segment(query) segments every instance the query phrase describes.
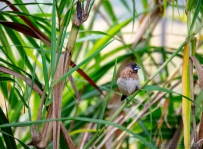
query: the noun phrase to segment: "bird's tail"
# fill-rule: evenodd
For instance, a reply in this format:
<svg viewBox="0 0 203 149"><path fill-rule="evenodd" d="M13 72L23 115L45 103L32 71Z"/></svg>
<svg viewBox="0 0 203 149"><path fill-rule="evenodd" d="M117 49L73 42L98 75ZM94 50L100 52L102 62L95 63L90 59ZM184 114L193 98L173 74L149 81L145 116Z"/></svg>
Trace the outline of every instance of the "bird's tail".
<svg viewBox="0 0 203 149"><path fill-rule="evenodd" d="M121 102L122 101L127 98L127 96L123 94L121 98Z"/></svg>

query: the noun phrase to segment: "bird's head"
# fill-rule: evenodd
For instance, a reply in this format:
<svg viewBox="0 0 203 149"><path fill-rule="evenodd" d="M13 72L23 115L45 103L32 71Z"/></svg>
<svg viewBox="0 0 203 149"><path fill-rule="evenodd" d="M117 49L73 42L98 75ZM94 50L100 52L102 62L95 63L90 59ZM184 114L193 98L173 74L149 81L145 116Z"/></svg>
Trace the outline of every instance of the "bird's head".
<svg viewBox="0 0 203 149"><path fill-rule="evenodd" d="M129 67L131 67L134 73L135 71L137 73L140 68L136 63L131 63L130 62Z"/></svg>

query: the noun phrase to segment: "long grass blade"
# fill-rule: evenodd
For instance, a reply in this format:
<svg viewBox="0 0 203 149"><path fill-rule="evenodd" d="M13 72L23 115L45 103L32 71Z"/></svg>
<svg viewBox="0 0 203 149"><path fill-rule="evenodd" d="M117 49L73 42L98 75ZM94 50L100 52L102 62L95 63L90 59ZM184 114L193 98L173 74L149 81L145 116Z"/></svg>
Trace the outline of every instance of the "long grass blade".
<svg viewBox="0 0 203 149"><path fill-rule="evenodd" d="M51 30L52 28L51 33L51 65L50 63L51 67L49 68L51 68L50 73L51 71L51 80L53 81L55 73L55 63L56 47L56 14L55 1L53 0L52 15L52 25Z"/></svg>
<svg viewBox="0 0 203 149"><path fill-rule="evenodd" d="M99 119L103 119L105 111L105 110L110 99L111 94L112 92L113 86L115 82L116 75L117 69L117 61L116 59L115 63L113 75L111 83L110 89L107 96L106 97L104 101L104 103L101 110L101 115L100 113ZM99 123L97 126L97 130L98 132L100 128L101 128Z"/></svg>
<svg viewBox="0 0 203 149"><path fill-rule="evenodd" d="M53 86L57 84L67 77L75 71L84 64L89 61L93 58L108 45L113 41L115 40L111 40L111 41L107 43L98 50L95 52L90 56L83 61L79 64L73 68L71 69L66 73L59 79L54 82L51 86Z"/></svg>
<svg viewBox="0 0 203 149"><path fill-rule="evenodd" d="M99 123L107 125L111 125L120 129L124 131L125 131L130 134L134 137L138 139L145 145L151 149L156 149L156 147L152 144L149 142L144 138L130 130L116 123L111 122L109 121L94 119L90 118L78 117L69 117L65 118L53 119L41 120L35 121L29 122L31 121L26 122L14 123L10 124L6 124L0 125L0 128L15 127L30 126L35 124L39 124L48 122L59 121L72 120L76 120L90 122ZM85 146L84 148L86 148Z"/></svg>
<svg viewBox="0 0 203 149"><path fill-rule="evenodd" d="M184 98L182 98L182 113L183 125L184 131L183 129L184 137L184 144L185 148L190 148L190 127L191 115L190 117L191 111L191 101L187 100ZM191 98L190 81L190 74L189 57L189 51L188 44L186 44L186 46L184 48L183 66L182 73L182 89L183 95L189 98Z"/></svg>

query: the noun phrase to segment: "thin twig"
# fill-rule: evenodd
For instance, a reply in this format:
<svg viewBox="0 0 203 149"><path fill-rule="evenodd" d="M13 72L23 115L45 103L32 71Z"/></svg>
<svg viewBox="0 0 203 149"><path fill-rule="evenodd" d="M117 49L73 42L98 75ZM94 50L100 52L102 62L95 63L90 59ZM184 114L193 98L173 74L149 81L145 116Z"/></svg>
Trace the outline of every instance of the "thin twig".
<svg viewBox="0 0 203 149"><path fill-rule="evenodd" d="M82 100L80 95L76 87L76 85L72 76L71 74L69 77L68 77L75 92L77 100L75 111L74 116L74 118L77 114L78 108L81 101ZM74 122L76 121L73 120L70 125L70 127L69 131L71 131L74 125Z"/></svg>
<svg viewBox="0 0 203 149"><path fill-rule="evenodd" d="M76 116L78 111L79 103L77 102L75 109L74 118ZM71 132L73 128L75 121L73 120L70 125L69 131Z"/></svg>
<svg viewBox="0 0 203 149"><path fill-rule="evenodd" d="M68 133L65 127L61 121L60 124L60 130L68 147L71 149L76 149L75 145Z"/></svg>
<svg viewBox="0 0 203 149"><path fill-rule="evenodd" d="M91 0L87 0L87 2L85 8L84 14L88 14L88 10L90 5Z"/></svg>
<svg viewBox="0 0 203 149"><path fill-rule="evenodd" d="M195 116L196 114L195 109L196 107L194 103L194 87L193 72L193 63L192 59L189 59L190 65L189 64L190 68L190 85L191 95L191 99L193 102L191 103L192 117L193 124L194 138L194 148L197 149L198 149L197 138L197 133L196 129L197 131L196 122L196 116Z"/></svg>
<svg viewBox="0 0 203 149"><path fill-rule="evenodd" d="M98 149L102 147L103 145L104 144L105 144L108 139L109 141L109 139L114 133L118 128L116 128L112 126L110 126L109 128L108 126L106 133L107 131L105 138L103 138L102 142L98 145L100 146L97 146ZM124 122L122 121L121 121L123 117L123 115L121 115L115 119L114 122L115 123L119 123L119 121ZM106 134L104 133L100 136L99 137L93 144L93 146L96 145L97 142L101 140L100 139Z"/></svg>
<svg viewBox="0 0 203 149"><path fill-rule="evenodd" d="M98 13L108 25L108 26L112 26L111 25L108 20L102 13L98 8Z"/></svg>
<svg viewBox="0 0 203 149"><path fill-rule="evenodd" d="M174 149L174 148L176 145L177 149L180 144L178 144L181 137L181 135L183 128L183 122L182 119L178 127L173 135L173 136L170 141L166 144L166 149Z"/></svg>
<svg viewBox="0 0 203 149"><path fill-rule="evenodd" d="M69 77L68 77L75 92L78 102L79 104L81 101L82 100L80 95L78 91L74 80L71 74Z"/></svg>
<svg viewBox="0 0 203 149"><path fill-rule="evenodd" d="M82 135L82 136L78 146L77 149L83 149L85 143L88 137L88 134L90 133L86 132ZM87 124L86 124L85 128L88 129L90 129L92 127L93 123L89 123Z"/></svg>
<svg viewBox="0 0 203 149"><path fill-rule="evenodd" d="M132 46L132 47L136 47L137 45L137 44L143 36L143 35L146 31L150 23L152 23L154 19L157 15L159 12L159 10L156 6L150 13L143 21L141 25L140 24L139 29L136 33L135 36L135 40Z"/></svg>

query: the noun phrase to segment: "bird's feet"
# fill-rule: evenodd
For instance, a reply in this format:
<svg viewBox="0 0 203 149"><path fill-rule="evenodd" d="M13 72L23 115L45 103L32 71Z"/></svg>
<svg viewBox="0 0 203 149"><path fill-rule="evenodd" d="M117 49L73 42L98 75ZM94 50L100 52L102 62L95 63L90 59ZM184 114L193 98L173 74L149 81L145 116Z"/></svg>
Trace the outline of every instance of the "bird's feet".
<svg viewBox="0 0 203 149"><path fill-rule="evenodd" d="M139 86L136 86L136 90L141 90Z"/></svg>
<svg viewBox="0 0 203 149"><path fill-rule="evenodd" d="M128 104L131 105L129 100L127 96L126 98L126 102L128 106Z"/></svg>

